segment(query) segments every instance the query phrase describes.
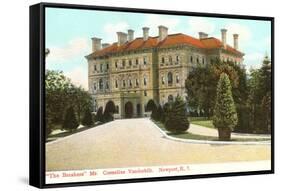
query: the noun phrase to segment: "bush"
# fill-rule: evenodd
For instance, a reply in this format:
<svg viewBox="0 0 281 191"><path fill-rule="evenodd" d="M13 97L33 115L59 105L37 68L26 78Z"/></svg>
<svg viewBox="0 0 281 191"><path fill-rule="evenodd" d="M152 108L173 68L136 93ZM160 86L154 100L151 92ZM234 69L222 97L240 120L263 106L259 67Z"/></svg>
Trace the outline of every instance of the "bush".
<svg viewBox="0 0 281 191"><path fill-rule="evenodd" d="M152 111L152 113L155 121L156 120L157 121L164 122L164 112L161 105L159 104L155 113L154 115Z"/></svg>
<svg viewBox="0 0 281 191"><path fill-rule="evenodd" d="M108 102L107 103L104 111L103 118L104 122L113 121L114 119L113 115L116 111L116 108L114 102L110 101Z"/></svg>
<svg viewBox="0 0 281 191"><path fill-rule="evenodd" d="M180 133L184 132L189 129L189 124L186 107L186 104L181 97L178 96L175 101L171 106L167 105L165 106L164 104L166 110L165 119L165 129L171 132L176 133Z"/></svg>
<svg viewBox="0 0 281 191"><path fill-rule="evenodd" d="M94 124L93 117L90 110L88 109L86 109L84 113L84 115L82 121L82 125L87 126L85 127L89 127L93 125Z"/></svg>
<svg viewBox="0 0 281 191"><path fill-rule="evenodd" d="M96 117L96 121L103 122L104 122L103 113L103 107L99 107L97 111Z"/></svg>
<svg viewBox="0 0 281 191"><path fill-rule="evenodd" d="M76 117L75 114L73 107L69 107L66 112L64 119L62 128L65 130L72 131L76 130L77 129L79 125Z"/></svg>

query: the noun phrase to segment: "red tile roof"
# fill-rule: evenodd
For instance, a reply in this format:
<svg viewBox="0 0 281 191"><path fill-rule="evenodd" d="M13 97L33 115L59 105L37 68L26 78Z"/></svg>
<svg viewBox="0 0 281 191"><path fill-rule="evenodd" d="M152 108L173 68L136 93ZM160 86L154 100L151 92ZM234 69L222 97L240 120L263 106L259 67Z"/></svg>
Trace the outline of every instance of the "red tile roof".
<svg viewBox="0 0 281 191"><path fill-rule="evenodd" d="M213 37L208 38L204 39L199 39L180 33L177 34L173 34L166 36L168 37L163 40L164 41L158 42L158 37L149 37L148 40L144 41L143 38L137 38L130 42L128 42L120 46L119 47L117 43L114 43L107 47L93 53L88 56L103 56L107 54L120 52L133 50L149 48L158 47L167 47L177 45L190 45L198 48L207 49L212 49L221 48L223 45L221 41ZM227 46L227 50L232 53L242 55L244 54L242 53L228 45Z"/></svg>

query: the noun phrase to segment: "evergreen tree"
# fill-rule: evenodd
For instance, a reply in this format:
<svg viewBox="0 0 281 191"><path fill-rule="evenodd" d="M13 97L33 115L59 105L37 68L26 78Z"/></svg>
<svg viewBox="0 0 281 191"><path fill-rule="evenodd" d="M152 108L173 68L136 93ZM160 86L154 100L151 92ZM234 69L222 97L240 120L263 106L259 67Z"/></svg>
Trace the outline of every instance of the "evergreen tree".
<svg viewBox="0 0 281 191"><path fill-rule="evenodd" d="M217 86L217 92L216 101L214 109L213 123L216 128L218 128L219 132L219 138L222 140L229 140L230 138L231 132L237 124L238 120L237 118L237 114L234 101L232 95L231 84L227 74L223 73L222 75L221 73L220 79Z"/></svg>
<svg viewBox="0 0 281 191"><path fill-rule="evenodd" d="M157 121L164 122L164 112L161 105L159 103L157 110L156 114L157 113L156 119L155 120Z"/></svg>
<svg viewBox="0 0 281 191"><path fill-rule="evenodd" d="M103 107L99 107L96 115L96 121L103 122L104 122L103 115Z"/></svg>
<svg viewBox="0 0 281 191"><path fill-rule="evenodd" d="M76 117L75 114L73 107L69 107L66 112L64 119L62 128L65 130L72 131L76 130L77 129L79 125Z"/></svg>
<svg viewBox="0 0 281 191"><path fill-rule="evenodd" d="M82 125L87 126L88 127L93 125L94 124L93 119L93 117L91 113L90 109L86 109L84 113L84 115L82 121Z"/></svg>
<svg viewBox="0 0 281 191"><path fill-rule="evenodd" d="M174 133L180 133L184 132L189 128L189 124L186 107L186 104L181 97L177 96L175 102L172 103L171 107L167 106L167 113L165 116L165 125L164 123L166 130L167 130Z"/></svg>
<svg viewBox="0 0 281 191"><path fill-rule="evenodd" d="M113 115L116 111L116 109L115 105L113 101L108 101L110 102L106 102L108 103L106 104L103 116L103 120L106 122L111 121L113 121L114 118Z"/></svg>

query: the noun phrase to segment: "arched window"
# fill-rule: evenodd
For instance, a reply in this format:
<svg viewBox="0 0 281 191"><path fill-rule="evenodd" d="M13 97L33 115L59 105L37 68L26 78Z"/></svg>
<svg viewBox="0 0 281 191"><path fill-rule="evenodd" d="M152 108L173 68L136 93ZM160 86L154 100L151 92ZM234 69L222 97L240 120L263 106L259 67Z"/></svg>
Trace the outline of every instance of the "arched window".
<svg viewBox="0 0 281 191"><path fill-rule="evenodd" d="M129 81L129 87L132 87L132 82L130 78Z"/></svg>
<svg viewBox="0 0 281 191"><path fill-rule="evenodd" d="M169 72L167 78L168 76L168 85L172 85L173 81L173 76L171 72Z"/></svg>
<svg viewBox="0 0 281 191"><path fill-rule="evenodd" d="M115 80L115 88L118 88L118 82L119 81Z"/></svg>
<svg viewBox="0 0 281 191"><path fill-rule="evenodd" d="M99 89L102 90L103 88L103 80L101 78L99 81Z"/></svg>
<svg viewBox="0 0 281 191"><path fill-rule="evenodd" d="M118 61L116 59L115 64L115 68L118 68Z"/></svg>
<svg viewBox="0 0 281 191"><path fill-rule="evenodd" d="M139 84L139 80L137 78L135 81L135 84L138 88Z"/></svg>
<svg viewBox="0 0 281 191"><path fill-rule="evenodd" d="M176 57L176 64L179 64L180 59L178 55Z"/></svg>
<svg viewBox="0 0 281 191"><path fill-rule="evenodd" d="M169 95L168 98L168 102L173 102L173 95Z"/></svg>
<svg viewBox="0 0 281 191"><path fill-rule="evenodd" d="M123 87L127 86L126 85L126 83L124 79L123 81Z"/></svg>
<svg viewBox="0 0 281 191"><path fill-rule="evenodd" d="M137 66L139 63L139 62L138 58L136 58L135 63Z"/></svg>
<svg viewBox="0 0 281 191"><path fill-rule="evenodd" d="M147 79L145 75L144 77L144 86L148 85L147 84Z"/></svg>

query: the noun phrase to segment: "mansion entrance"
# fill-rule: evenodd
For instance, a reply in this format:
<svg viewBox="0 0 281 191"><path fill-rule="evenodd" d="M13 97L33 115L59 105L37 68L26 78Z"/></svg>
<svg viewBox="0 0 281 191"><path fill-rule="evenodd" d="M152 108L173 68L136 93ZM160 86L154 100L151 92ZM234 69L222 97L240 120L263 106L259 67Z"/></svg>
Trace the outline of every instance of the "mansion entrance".
<svg viewBox="0 0 281 191"><path fill-rule="evenodd" d="M133 116L133 106L132 102L128 101L125 105L125 118L132 118Z"/></svg>

